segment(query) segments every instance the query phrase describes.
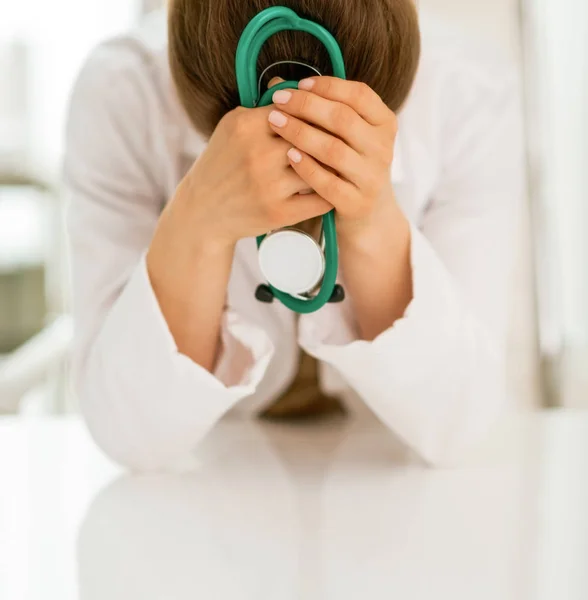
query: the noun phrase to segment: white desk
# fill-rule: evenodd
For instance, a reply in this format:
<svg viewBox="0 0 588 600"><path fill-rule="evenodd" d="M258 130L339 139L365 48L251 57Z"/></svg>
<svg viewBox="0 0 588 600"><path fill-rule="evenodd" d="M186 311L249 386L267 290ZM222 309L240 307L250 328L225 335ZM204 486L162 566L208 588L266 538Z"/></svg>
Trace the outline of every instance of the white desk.
<svg viewBox="0 0 588 600"><path fill-rule="evenodd" d="M588 414L556 414L518 419L505 425L464 469L432 472L410 464L386 431L375 424L305 429L222 423L199 452L199 467L189 475L131 478L124 475L97 452L78 420L0 421L0 599L5 600L242 600L331 600L397 598L401 600L585 600L588 596Z"/></svg>

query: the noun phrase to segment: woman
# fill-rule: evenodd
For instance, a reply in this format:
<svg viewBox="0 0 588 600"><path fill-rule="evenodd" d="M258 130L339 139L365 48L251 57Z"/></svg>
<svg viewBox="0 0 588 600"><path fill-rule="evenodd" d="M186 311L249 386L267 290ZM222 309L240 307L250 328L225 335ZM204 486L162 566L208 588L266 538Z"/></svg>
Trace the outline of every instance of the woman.
<svg viewBox="0 0 588 600"><path fill-rule="evenodd" d="M366 406L430 464L450 463L484 432L505 403L504 368L508 289L514 221L522 191L523 158L516 79L498 63L471 58L471 50L424 34L422 50L417 16L412 0L288 0L280 3L329 28L342 46L350 81L329 78L329 59L320 44L300 33L285 32L270 40L260 56L259 72L278 61L295 58L327 76L317 77L303 67L280 64L269 71L270 86L280 79L304 79L299 90L277 92L270 108L239 109L234 72L235 46L249 19L275 2L268 0L173 0L166 33L163 14L156 14L136 32L99 46L85 65L73 95L67 138L65 177L71 200L70 222L77 330L75 374L83 412L96 441L115 459L136 470L163 469L184 458L225 413L294 417L335 412L337 397ZM263 304L255 299L255 288L262 282L254 236L301 221L310 231L317 218L335 207L345 301L298 318L279 303ZM316 384L316 359L321 365L321 389Z"/></svg>

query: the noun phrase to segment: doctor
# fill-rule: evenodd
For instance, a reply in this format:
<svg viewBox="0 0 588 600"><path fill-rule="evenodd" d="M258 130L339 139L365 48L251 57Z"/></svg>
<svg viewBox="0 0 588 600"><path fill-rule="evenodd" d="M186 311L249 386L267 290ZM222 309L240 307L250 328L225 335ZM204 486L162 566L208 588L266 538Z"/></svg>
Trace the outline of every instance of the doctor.
<svg viewBox="0 0 588 600"><path fill-rule="evenodd" d="M117 461L136 470L162 470L184 459L225 413L290 418L334 413L344 397L352 414L365 404L398 436L431 464L451 463L484 433L505 404L505 344L515 221L524 189L519 97L515 75L500 62L424 27L422 41L413 0L313 0L281 2L329 28L343 49L349 81L317 76L303 66L278 65L269 71L272 86L280 79L303 79L298 90L277 91L269 108L239 109L233 69L237 41L249 20L272 3L267 0L173 0L167 14L155 13L135 32L100 45L86 62L73 93L67 136L65 181L71 203L69 225L72 250L75 316L77 328L74 374L84 416L98 444ZM340 252L340 277L347 299L299 317L279 303L260 303L254 295L263 278L254 237L295 223L313 233L317 218L335 208ZM323 47L303 34L290 31L269 40L260 57L260 69L292 57L327 75L330 63Z"/></svg>

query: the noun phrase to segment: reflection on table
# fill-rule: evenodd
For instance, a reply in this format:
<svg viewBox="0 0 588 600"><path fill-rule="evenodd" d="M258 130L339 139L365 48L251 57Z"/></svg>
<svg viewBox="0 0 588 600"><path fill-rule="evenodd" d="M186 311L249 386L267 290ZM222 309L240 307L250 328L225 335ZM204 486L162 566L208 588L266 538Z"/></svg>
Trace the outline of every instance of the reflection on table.
<svg viewBox="0 0 588 600"><path fill-rule="evenodd" d="M498 430L490 441L458 469L434 471L424 468L378 423L344 423L306 428L223 422L198 451L196 468L187 474L132 477L120 473L94 450L77 421L36 424L37 437L16 422L0 425L0 451L19 445L28 455L19 466L31 468L28 485L16 486L28 518L30 546L43 548L21 555L13 572L37 583L10 599L108 600L213 598L294 599L401 598L405 600L437 598L512 600L583 599L588 593L588 577L584 568L588 554L588 415L562 413L511 420ZM26 492L45 495L45 502L27 501ZM14 542L28 528L8 528ZM0 540L0 563L9 556Z"/></svg>

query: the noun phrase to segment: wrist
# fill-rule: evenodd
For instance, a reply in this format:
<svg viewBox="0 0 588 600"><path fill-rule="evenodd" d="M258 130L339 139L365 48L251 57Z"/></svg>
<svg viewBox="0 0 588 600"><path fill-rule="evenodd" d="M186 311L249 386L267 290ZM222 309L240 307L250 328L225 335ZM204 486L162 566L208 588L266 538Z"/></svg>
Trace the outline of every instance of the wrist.
<svg viewBox="0 0 588 600"><path fill-rule="evenodd" d="M202 280L201 274L213 271L219 275L224 272L230 273L235 248L235 244L203 234L195 230L194 235L187 239L184 232L157 232L147 252L146 259L147 272L153 289L160 302L170 301L188 304L192 302L194 295L202 292L202 286L195 283Z"/></svg>
<svg viewBox="0 0 588 600"><path fill-rule="evenodd" d="M160 221L167 220L174 235L182 235L186 238L186 248L190 248L190 251L199 254L205 253L224 254L232 251L239 239L229 228L223 215L218 213L215 209L214 197L209 189L199 186L196 190L194 185L187 185L191 182L186 178L180 183L173 198L167 205ZM210 202L202 202L206 199Z"/></svg>
<svg viewBox="0 0 588 600"><path fill-rule="evenodd" d="M368 258L375 257L382 252L388 252L396 247L404 247L410 240L410 226L405 216L395 202L388 202L376 210L367 218L360 221L339 223L337 231L340 249L343 254L351 253Z"/></svg>

